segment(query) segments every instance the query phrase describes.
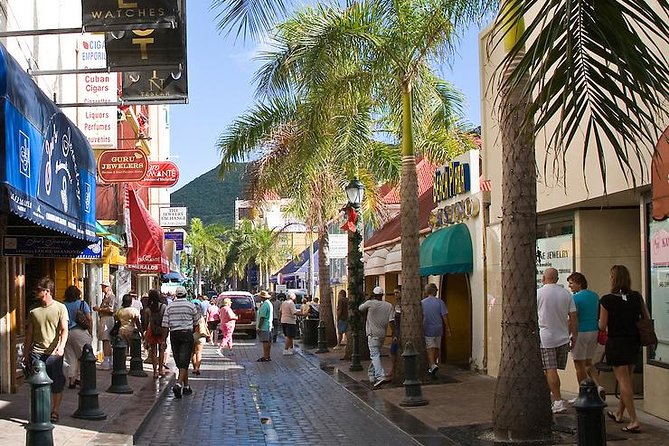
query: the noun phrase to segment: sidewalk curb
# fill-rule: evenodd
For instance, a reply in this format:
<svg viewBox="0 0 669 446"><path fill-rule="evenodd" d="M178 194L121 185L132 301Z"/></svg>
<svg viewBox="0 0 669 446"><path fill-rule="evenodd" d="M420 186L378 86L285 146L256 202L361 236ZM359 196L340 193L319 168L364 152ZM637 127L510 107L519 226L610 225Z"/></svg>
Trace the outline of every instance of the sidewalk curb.
<svg viewBox="0 0 669 446"><path fill-rule="evenodd" d="M175 373L171 373L169 378L170 379L166 380L164 388L160 390L159 394L157 395L151 408L146 414L132 436L133 440L133 444L137 441L142 434L148 424L150 419L164 400L174 384L177 374Z"/></svg>

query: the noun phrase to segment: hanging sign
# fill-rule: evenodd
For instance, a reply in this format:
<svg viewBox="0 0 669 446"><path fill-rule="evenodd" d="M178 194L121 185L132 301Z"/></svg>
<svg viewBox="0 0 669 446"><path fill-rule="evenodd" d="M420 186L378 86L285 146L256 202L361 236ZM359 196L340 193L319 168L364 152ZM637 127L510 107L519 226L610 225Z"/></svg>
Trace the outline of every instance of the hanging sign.
<svg viewBox="0 0 669 446"><path fill-rule="evenodd" d="M161 227L183 227L187 226L187 207L164 207L160 209L159 221Z"/></svg>
<svg viewBox="0 0 669 446"><path fill-rule="evenodd" d="M170 28L180 21L179 7L182 0L82 0L82 28L88 32L102 32L116 30L120 30L152 28Z"/></svg>
<svg viewBox="0 0 669 446"><path fill-rule="evenodd" d="M101 153L98 162L98 175L101 180L107 183L128 182L133 182L142 180L145 176L147 171L149 162L144 152L140 150L106 150Z"/></svg>
<svg viewBox="0 0 669 446"><path fill-rule="evenodd" d="M123 31L116 33L107 33L105 38L106 44L107 68L114 71L119 71L165 69L177 70L184 66L186 53L185 26L181 26L176 29L152 29Z"/></svg>
<svg viewBox="0 0 669 446"><path fill-rule="evenodd" d="M154 103L166 103L183 104L188 102L188 90L186 65L185 62L181 70L162 70L142 71L124 72L122 80L122 92L121 96L124 103L131 104Z"/></svg>
<svg viewBox="0 0 669 446"><path fill-rule="evenodd" d="M165 240L171 240L175 242L176 247L176 251L183 251L184 247L184 232L180 231L174 231L170 232L165 232L164 234Z"/></svg>
<svg viewBox="0 0 669 446"><path fill-rule="evenodd" d="M150 161L145 176L138 184L142 186L154 188L166 188L174 186L179 181L179 171L177 165L171 161Z"/></svg>

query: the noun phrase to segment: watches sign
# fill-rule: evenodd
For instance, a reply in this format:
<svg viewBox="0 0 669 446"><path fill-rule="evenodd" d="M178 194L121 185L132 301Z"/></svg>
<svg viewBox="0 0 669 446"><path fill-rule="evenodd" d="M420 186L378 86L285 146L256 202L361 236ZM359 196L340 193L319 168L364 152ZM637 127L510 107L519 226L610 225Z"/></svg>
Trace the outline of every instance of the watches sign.
<svg viewBox="0 0 669 446"><path fill-rule="evenodd" d="M144 152L140 150L106 150L101 153L98 162L98 175L101 180L107 183L128 182L133 182L142 180L145 176L147 172L149 162Z"/></svg>
<svg viewBox="0 0 669 446"><path fill-rule="evenodd" d="M179 181L179 171L177 165L171 161L150 161L145 176L139 183L141 186L157 188L166 188L174 186Z"/></svg>

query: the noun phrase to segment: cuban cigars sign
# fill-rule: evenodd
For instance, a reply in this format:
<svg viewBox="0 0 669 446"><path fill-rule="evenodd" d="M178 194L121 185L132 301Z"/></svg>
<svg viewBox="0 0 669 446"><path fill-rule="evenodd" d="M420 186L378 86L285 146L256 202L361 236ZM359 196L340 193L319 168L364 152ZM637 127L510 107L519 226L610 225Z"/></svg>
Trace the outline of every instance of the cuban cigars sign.
<svg viewBox="0 0 669 446"><path fill-rule="evenodd" d="M187 207L164 207L160 209L159 222L161 227L183 227L187 226Z"/></svg>
<svg viewBox="0 0 669 446"><path fill-rule="evenodd" d="M116 107L110 106L90 107L78 107L77 116L77 124L93 147L107 148L116 147L117 143L117 124ZM86 104L105 103L117 103L118 74L114 73L86 73L77 75L77 89L78 101ZM81 69L106 68L106 58L104 36L88 34L82 36L78 39L77 52L77 67Z"/></svg>
<svg viewBox="0 0 669 446"><path fill-rule="evenodd" d="M101 180L107 183L128 182L140 181L145 177L149 162L144 152L140 150L106 150L101 153L98 159L98 175Z"/></svg>
<svg viewBox="0 0 669 446"><path fill-rule="evenodd" d="M94 31L103 32L117 30L156 28L171 28L180 21L181 0L82 0L82 28L86 31Z"/></svg>
<svg viewBox="0 0 669 446"><path fill-rule="evenodd" d="M179 171L177 165L171 161L150 161L145 176L139 183L140 186L156 188L166 188L174 186L179 181Z"/></svg>

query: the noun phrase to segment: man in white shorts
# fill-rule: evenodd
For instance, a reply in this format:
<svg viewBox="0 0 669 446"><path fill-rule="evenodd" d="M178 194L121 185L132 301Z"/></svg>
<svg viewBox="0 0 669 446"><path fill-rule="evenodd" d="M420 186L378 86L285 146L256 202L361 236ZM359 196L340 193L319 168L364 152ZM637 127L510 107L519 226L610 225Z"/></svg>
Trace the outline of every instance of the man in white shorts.
<svg viewBox="0 0 669 446"><path fill-rule="evenodd" d="M423 314L423 323L427 357L428 357L428 372L434 377L439 369L438 365L440 354L442 335L450 336L451 334L447 308L443 300L437 297L437 286L432 283L428 283L425 287L425 291L426 297L421 301L421 305Z"/></svg>
<svg viewBox="0 0 669 446"><path fill-rule="evenodd" d="M562 399L560 390L561 384L557 369L564 370L566 366L568 353L570 348L570 337L573 344L577 343L578 327L576 308L571 293L558 284L558 271L554 268L548 268L544 271L542 281L543 285L537 292L538 319L541 342L541 353L544 371L553 400L552 407L553 413L564 413L567 408L565 403Z"/></svg>

